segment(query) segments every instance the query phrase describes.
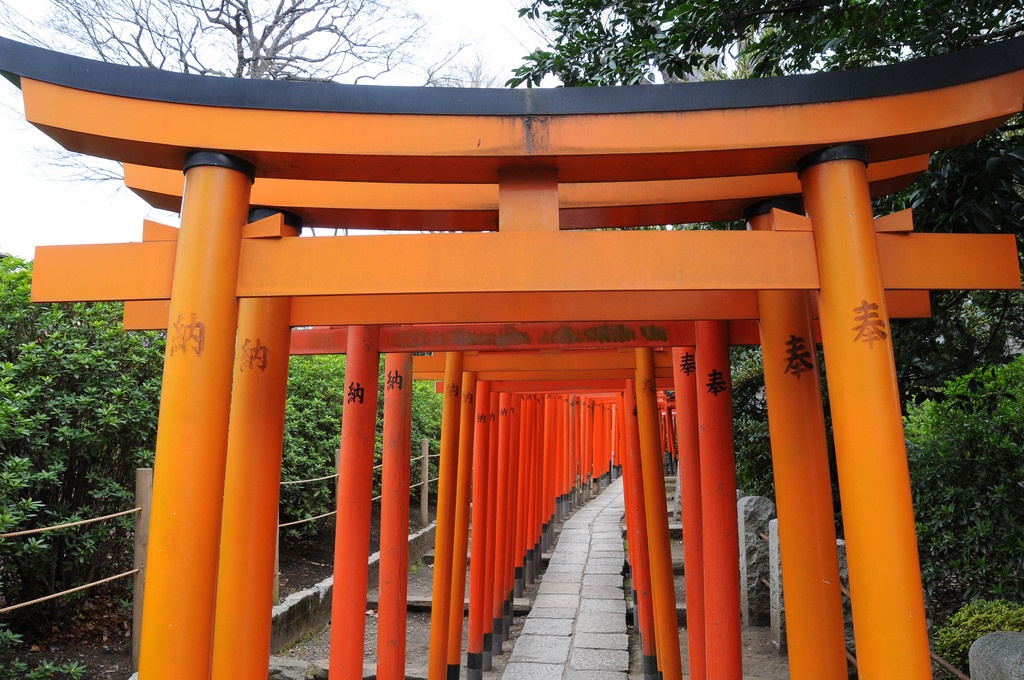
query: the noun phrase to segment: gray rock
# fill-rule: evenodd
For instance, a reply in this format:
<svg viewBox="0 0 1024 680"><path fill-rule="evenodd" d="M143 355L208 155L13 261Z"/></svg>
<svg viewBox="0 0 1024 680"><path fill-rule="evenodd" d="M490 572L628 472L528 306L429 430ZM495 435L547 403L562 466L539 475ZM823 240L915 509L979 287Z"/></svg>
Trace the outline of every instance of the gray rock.
<svg viewBox="0 0 1024 680"><path fill-rule="evenodd" d="M271 657L269 667L268 680L315 680L317 669L315 665L305 661L274 657Z"/></svg>
<svg viewBox="0 0 1024 680"><path fill-rule="evenodd" d="M743 626L768 626L770 621L769 589L761 579L767 580L770 576L768 542L761 538L760 534L767 534L769 521L775 517L775 506L769 499L758 496L744 496L737 503L740 562L740 607Z"/></svg>
<svg viewBox="0 0 1024 680"><path fill-rule="evenodd" d="M974 642L969 651L969 667L972 680L1021 680L1024 676L1024 633L1012 632L994 632L985 635Z"/></svg>
<svg viewBox="0 0 1024 680"><path fill-rule="evenodd" d="M777 654L782 655L786 653L786 628L783 593L782 570L778 528L778 520L774 519L769 521L769 550L770 614L771 640Z"/></svg>

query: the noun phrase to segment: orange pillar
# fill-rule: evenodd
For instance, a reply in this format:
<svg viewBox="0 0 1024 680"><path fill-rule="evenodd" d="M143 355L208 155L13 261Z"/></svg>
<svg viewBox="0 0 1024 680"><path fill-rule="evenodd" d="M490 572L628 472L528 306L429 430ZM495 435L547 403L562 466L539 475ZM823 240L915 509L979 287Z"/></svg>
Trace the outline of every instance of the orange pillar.
<svg viewBox="0 0 1024 680"><path fill-rule="evenodd" d="M649 564L657 640L657 655L662 675L666 680L680 680L682 676L674 580L669 536L664 473L659 448L657 390L655 379L653 351L650 347L635 348L636 362L636 391L642 472L650 562Z"/></svg>
<svg viewBox="0 0 1024 680"><path fill-rule="evenodd" d="M845 144L810 155L802 161L800 174L806 209L813 226L820 279L819 317L825 354L848 560L859 673L862 678L897 677L909 680L932 677L905 442L886 302L880 275L864 148Z"/></svg>
<svg viewBox="0 0 1024 680"><path fill-rule="evenodd" d="M680 491L684 554L684 570L686 578L687 632L690 676L695 680L703 680L707 677L704 592L704 556L701 493L701 472L699 448L695 347L674 347L672 353L674 386L676 393L676 415L678 423L679 457L678 480Z"/></svg>
<svg viewBox="0 0 1024 680"><path fill-rule="evenodd" d="M454 521L458 467L458 447L460 434L461 388L463 357L462 352L447 352L445 363L444 396L442 408L442 425L435 538L435 554L431 617L428 680L441 680L447 676L447 644L452 576L452 550L454 539Z"/></svg>
<svg viewBox="0 0 1024 680"><path fill-rule="evenodd" d="M489 411L487 415L488 429L487 499L485 564L484 571L483 628L484 632L483 655L483 670L491 670L495 619L494 599L497 565L496 561L498 509L497 503L498 493L498 468L499 434L497 421L500 401L500 394L492 389L490 396Z"/></svg>
<svg viewBox="0 0 1024 680"><path fill-rule="evenodd" d="M473 475L472 486L472 528L470 548L470 597L467 645L467 680L481 680L483 671L485 623L489 613L486 585L487 552L491 533L488 527L488 515L490 511L488 500L488 482L491 458L488 416L490 409L490 383L486 381L477 382L475 399Z"/></svg>
<svg viewBox="0 0 1024 680"><path fill-rule="evenodd" d="M498 422L498 456L496 500L494 576L492 595L493 628L492 635L492 654L501 654L504 635L503 603L507 594L505 568L507 563L508 539L509 532L514 534L514 527L509 525L514 516L510 511L511 472L509 446L511 423L511 394L502 391L499 401Z"/></svg>
<svg viewBox="0 0 1024 680"><path fill-rule="evenodd" d="M238 307L235 294L242 229L247 219L253 168L240 159L213 152L193 152L185 158L185 185L170 302L168 337L163 374L152 503L140 655L140 675L146 679L207 680L210 674L217 570Z"/></svg>
<svg viewBox="0 0 1024 680"><path fill-rule="evenodd" d="M290 334L289 320L290 298L245 298L240 301L235 358L237 367L232 394L217 592L212 677L217 680L239 677L258 677L268 666L271 641L270 619L273 602L281 464Z"/></svg>
<svg viewBox="0 0 1024 680"><path fill-rule="evenodd" d="M361 679L363 665L372 501L376 419L378 402L379 366L379 329L375 326L351 326L348 331L346 354L345 393L342 422L337 500L338 510L336 529L334 579L332 602L330 653L330 674L332 678Z"/></svg>
<svg viewBox="0 0 1024 680"><path fill-rule="evenodd" d="M710 680L733 680L742 676L742 652L739 595L739 566L735 458L733 436L730 372L727 323L720 321L695 321L702 515L704 544L705 623L707 676Z"/></svg>
<svg viewBox="0 0 1024 680"><path fill-rule="evenodd" d="M513 589L516 558L516 540L515 520L518 515L519 489L519 470L522 463L520 452L520 431L524 400L522 396L513 396L510 412L509 433L509 490L507 496L509 506L508 513L509 530L506 535L503 593L505 594L502 610L503 624L502 630L504 640L510 638L514 597Z"/></svg>
<svg viewBox="0 0 1024 680"><path fill-rule="evenodd" d="M515 467L516 493L512 496L515 500L515 527L512 556L513 580L513 597L522 597L527 576L525 563L527 535L528 485L529 481L528 474L532 449L532 439L529 435L532 422L533 408L533 398L521 398L519 410L520 414L519 427L514 430L519 432L519 446L509 445ZM526 430L525 436L522 429Z"/></svg>
<svg viewBox="0 0 1024 680"><path fill-rule="evenodd" d="M656 650L656 636L650 585L649 555L646 522L646 515L637 416L637 407L634 381L629 380L623 398L625 414L624 418L626 442L622 466L623 486L627 512L627 542L634 601L634 625L640 634L642 663L645 680L658 680L658 666Z"/></svg>
<svg viewBox="0 0 1024 680"><path fill-rule="evenodd" d="M790 676L795 680L846 680L848 673L829 465L821 391L809 298L805 291L766 290L758 292L761 340L777 507ZM789 203L761 202L748 215L750 229L771 229L770 211L772 207L797 208Z"/></svg>
<svg viewBox="0 0 1024 680"><path fill-rule="evenodd" d="M380 542L377 662L377 677L405 677L406 655L410 460L411 451L412 353L388 353L385 359L385 375Z"/></svg>
<svg viewBox="0 0 1024 680"><path fill-rule="evenodd" d="M459 679L461 664L462 637L465 609L467 554L469 541L470 503L472 468L474 464L474 447L476 380L476 372L464 372L462 378L462 406L460 418L459 457L454 524L454 537L452 549L452 576L449 620L447 661L449 678Z"/></svg>

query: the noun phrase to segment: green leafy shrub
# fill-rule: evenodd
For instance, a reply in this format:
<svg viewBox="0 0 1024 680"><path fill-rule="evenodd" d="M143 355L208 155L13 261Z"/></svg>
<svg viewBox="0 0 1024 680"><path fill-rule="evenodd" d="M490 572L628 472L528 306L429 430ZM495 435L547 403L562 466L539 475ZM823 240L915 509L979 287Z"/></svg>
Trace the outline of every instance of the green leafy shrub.
<svg viewBox="0 0 1024 680"><path fill-rule="evenodd" d="M129 509L134 503L134 469L150 463L155 437L164 346L162 333L127 333L121 330L122 305L109 303L37 304L30 303L31 263L12 257L0 259L0 404L0 533L50 526ZM7 604L19 603L130 569L133 519L129 516L119 520L0 541L0 592ZM22 609L11 615L9 622L20 632L50 632L88 595L81 594Z"/></svg>
<svg viewBox="0 0 1024 680"><path fill-rule="evenodd" d="M1004 600L985 601L977 600L964 606L948 619L945 624L936 630L934 636L934 645L936 653L964 672L968 672L968 656L971 645L979 638L988 633L1001 631L1024 632L1024 605L1012 603Z"/></svg>
<svg viewBox="0 0 1024 680"><path fill-rule="evenodd" d="M283 451L282 480L312 479L333 474L335 470L335 454L339 447L345 388L345 359L343 355L292 356L290 362ZM432 455L438 452L441 422L442 396L437 394L432 381L415 381L413 385L410 455L415 462L412 468L411 484L419 482L420 442L422 438L430 439ZM325 514L335 509L336 484L332 479L308 484L283 486L281 490L280 517L282 523ZM382 356L378 400L375 466L381 461L383 390L385 382ZM317 524L312 522L286 528L289 536L309 536L318 530ZM379 495L381 476L379 469L375 471L373 495ZM437 477L437 458L431 460L431 478ZM417 497L420 491L416 489L409 492Z"/></svg>
<svg viewBox="0 0 1024 680"><path fill-rule="evenodd" d="M964 603L985 596L1024 601L1024 582L1018 576L1024 572L1024 459L1024 415L1019 408L1024 401L1024 356L1004 366L984 368L952 381L937 391L936 397L910 409L905 421L923 579L937 621Z"/></svg>
<svg viewBox="0 0 1024 680"><path fill-rule="evenodd" d="M335 473L335 455L340 443L340 428L344 391L345 358L338 355L293 356L289 363L289 374L282 459L282 480L301 480L326 476ZM282 523L320 515L331 511L335 508L336 484L332 479L306 484L281 486L280 519ZM309 535L317 530L316 523L304 523L286 530L291 535Z"/></svg>

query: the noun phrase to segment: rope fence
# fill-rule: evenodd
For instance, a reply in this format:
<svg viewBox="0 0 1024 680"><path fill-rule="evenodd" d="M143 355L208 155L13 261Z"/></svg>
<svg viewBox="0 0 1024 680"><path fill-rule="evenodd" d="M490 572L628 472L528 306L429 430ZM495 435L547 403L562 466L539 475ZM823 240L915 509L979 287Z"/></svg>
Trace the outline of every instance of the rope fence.
<svg viewBox="0 0 1024 680"><path fill-rule="evenodd" d="M277 526L280 529L296 526L332 516L337 514L337 510L307 518L281 523ZM332 474L303 480L290 480L280 482L281 487L338 479L339 473ZM421 480L409 486L410 491L419 488L438 482L438 477L430 478L423 480L421 475ZM425 473L430 459L440 458L440 453L423 455L418 458L423 464ZM374 472L383 469L383 462L373 467ZM371 502L381 501L382 494L372 497Z"/></svg>
<svg viewBox="0 0 1024 680"><path fill-rule="evenodd" d="M51 526L0 534L0 540L22 536L35 534L69 528L93 523L107 520L122 516L133 514L141 511L142 507L136 507L131 509L115 513L100 517L72 522Z"/></svg>
<svg viewBox="0 0 1024 680"><path fill-rule="evenodd" d="M55 599L77 592L138 573L141 569L134 569L129 571L93 582L75 587L64 591L0 609L0 615L2 615L26 607Z"/></svg>

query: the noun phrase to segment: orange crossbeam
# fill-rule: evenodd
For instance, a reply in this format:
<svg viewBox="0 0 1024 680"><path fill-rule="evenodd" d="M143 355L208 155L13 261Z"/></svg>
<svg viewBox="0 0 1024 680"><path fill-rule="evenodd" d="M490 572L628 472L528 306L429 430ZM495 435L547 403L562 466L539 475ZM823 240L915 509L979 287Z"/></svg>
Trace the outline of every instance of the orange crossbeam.
<svg viewBox="0 0 1024 680"><path fill-rule="evenodd" d="M428 231L444 230L492 231L498 228L498 186L494 184L397 184L258 178L252 189L253 204L271 206L298 214L308 227ZM559 183L558 196L561 229L585 229L739 219L748 205L772 197L800 193L799 180L795 172L764 175L624 182ZM125 184L154 207L178 213L183 185L181 171L129 164L124 167ZM881 195L902 189L927 168L929 156L925 154L876 163L867 168L873 193Z"/></svg>
<svg viewBox="0 0 1024 680"><path fill-rule="evenodd" d="M813 235L806 232L657 231L605 232L534 232L459 234L416 234L295 239L247 239L243 241L237 293L239 297L411 294L503 293L538 293L578 291L647 293L652 291L695 290L817 289L818 285ZM164 299L169 298L174 243L149 243L39 247L36 252L33 301ZM1019 289L1020 275L1013 235L877 234L883 281L887 288L916 289ZM379 275L391 260L405 263ZM515 320L536 320L526 309ZM531 310L540 313L542 301Z"/></svg>

